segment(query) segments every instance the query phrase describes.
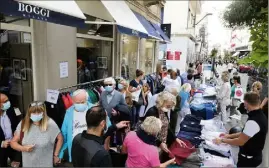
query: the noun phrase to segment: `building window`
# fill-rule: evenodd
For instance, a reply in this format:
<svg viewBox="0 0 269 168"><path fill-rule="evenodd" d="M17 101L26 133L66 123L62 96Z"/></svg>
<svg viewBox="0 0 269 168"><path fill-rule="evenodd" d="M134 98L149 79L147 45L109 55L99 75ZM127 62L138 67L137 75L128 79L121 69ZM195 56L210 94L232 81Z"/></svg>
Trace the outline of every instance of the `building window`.
<svg viewBox="0 0 269 168"><path fill-rule="evenodd" d="M83 83L100 79L103 79L107 77L112 76L112 42L106 41L89 39L77 38L77 83Z"/></svg>

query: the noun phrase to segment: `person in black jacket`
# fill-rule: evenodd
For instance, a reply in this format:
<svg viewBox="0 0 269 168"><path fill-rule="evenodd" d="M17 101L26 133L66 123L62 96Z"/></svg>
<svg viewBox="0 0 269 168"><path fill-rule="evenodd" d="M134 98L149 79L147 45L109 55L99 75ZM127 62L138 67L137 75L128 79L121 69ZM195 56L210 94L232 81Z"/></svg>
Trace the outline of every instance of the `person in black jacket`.
<svg viewBox="0 0 269 168"><path fill-rule="evenodd" d="M222 138L218 138L213 140L215 144L225 143L236 146L240 146L240 150L239 150L237 167L255 167L259 166L262 162L262 151L264 147L265 142L268 129L267 119L263 112L260 108L260 99L259 95L255 92L249 92L244 95L244 104L248 112L248 119L244 127L243 131L238 133L225 135L222 135Z"/></svg>
<svg viewBox="0 0 269 168"><path fill-rule="evenodd" d="M157 138L156 143L164 152L169 153L169 151L168 147L175 141L176 141L182 146L186 146L186 144L184 142L177 138L169 125L169 123L168 112L173 109L176 104L176 97L170 93L166 91L164 91L159 94L156 101L156 105L150 108L145 115L143 119L143 120L150 116L153 116L160 119L162 122L162 128L160 134ZM168 158L164 159L161 158L161 162L164 162L168 160Z"/></svg>
<svg viewBox="0 0 269 168"><path fill-rule="evenodd" d="M113 132L117 130L122 128L127 127L128 121L122 121L117 124L112 126L108 128L107 132L105 134L104 132L106 128L106 118L107 114L103 108L99 106L95 106L88 110L86 116L87 127L88 129L77 135L74 137L72 145L72 161L74 167L111 167L113 166L111 158L109 152L105 150L103 145L105 139L109 136L113 135Z"/></svg>
<svg viewBox="0 0 269 168"><path fill-rule="evenodd" d="M17 116L14 110L14 108L12 108L10 102L8 98L5 94L0 94L0 141L1 145L0 152L0 167L6 167L8 166L7 161L8 163L8 157L12 162L14 161L19 162L20 160L20 158L18 158L19 154L14 150L10 147L10 141L13 137L13 135L20 120L19 116Z"/></svg>

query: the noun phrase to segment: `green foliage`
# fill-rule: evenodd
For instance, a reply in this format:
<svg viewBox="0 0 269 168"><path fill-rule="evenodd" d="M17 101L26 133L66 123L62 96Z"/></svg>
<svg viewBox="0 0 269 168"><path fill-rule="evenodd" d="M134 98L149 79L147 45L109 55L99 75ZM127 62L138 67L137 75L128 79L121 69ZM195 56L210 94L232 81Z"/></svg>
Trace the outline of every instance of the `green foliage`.
<svg viewBox="0 0 269 168"><path fill-rule="evenodd" d="M260 15L264 17L258 20L250 28L251 34L250 41L252 41L253 42L252 47L252 51L249 56L239 61L239 63L244 64L252 63L255 67L268 67L268 18L268 8L264 8L260 11Z"/></svg>
<svg viewBox="0 0 269 168"><path fill-rule="evenodd" d="M268 67L268 0L247 0L241 1L233 0L229 6L226 9L223 15L224 25L231 28L246 27L250 29L251 36L249 41L253 42L252 47L252 51L249 56L245 58L238 61L241 64L251 64L257 67Z"/></svg>
<svg viewBox="0 0 269 168"><path fill-rule="evenodd" d="M211 55L210 56L211 58L215 58L217 56L218 50L214 48L211 50Z"/></svg>
<svg viewBox="0 0 269 168"><path fill-rule="evenodd" d="M237 0L233 0L230 4L226 9L223 14L223 18L224 24L226 27L234 28L235 27L243 27L245 26L250 27L258 20L262 19L263 17L260 13L262 9L268 7L268 0L243 0L241 1Z"/></svg>

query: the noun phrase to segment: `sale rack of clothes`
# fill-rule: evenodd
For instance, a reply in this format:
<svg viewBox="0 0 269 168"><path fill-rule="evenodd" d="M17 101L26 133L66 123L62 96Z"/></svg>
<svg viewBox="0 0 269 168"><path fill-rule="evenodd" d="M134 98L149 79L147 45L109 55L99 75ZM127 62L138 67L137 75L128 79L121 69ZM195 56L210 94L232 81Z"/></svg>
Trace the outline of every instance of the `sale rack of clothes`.
<svg viewBox="0 0 269 168"><path fill-rule="evenodd" d="M48 116L54 120L59 127L60 128L61 128L65 115L67 109L73 105L72 96L73 92L77 89L85 89L89 95L88 100L89 103L94 104L98 102L99 102L101 91L102 93L103 86L102 88L102 83L104 79L100 79L102 80L98 80L71 86L66 87L58 89L60 93L59 94L56 104L46 101L45 102L46 107Z"/></svg>

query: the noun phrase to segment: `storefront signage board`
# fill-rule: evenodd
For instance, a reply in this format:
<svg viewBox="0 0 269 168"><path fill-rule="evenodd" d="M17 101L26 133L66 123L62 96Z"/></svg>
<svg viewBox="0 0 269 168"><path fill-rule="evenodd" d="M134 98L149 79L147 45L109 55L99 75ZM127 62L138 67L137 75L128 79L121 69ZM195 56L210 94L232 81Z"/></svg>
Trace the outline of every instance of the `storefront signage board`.
<svg viewBox="0 0 269 168"><path fill-rule="evenodd" d="M60 62L59 66L60 68L60 78L67 78L68 76L68 62Z"/></svg>
<svg viewBox="0 0 269 168"><path fill-rule="evenodd" d="M57 12L61 10L57 8L62 8L60 7L54 8L58 11L53 11L42 7L33 5L26 3L13 0L1 0L0 11L2 13L7 15L11 15L21 17L43 21L50 22L58 24L76 27L81 27L81 28L85 27L84 19L83 19ZM50 3L49 0L48 3Z"/></svg>

